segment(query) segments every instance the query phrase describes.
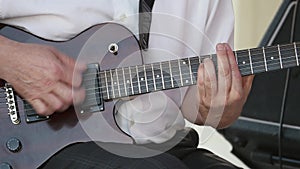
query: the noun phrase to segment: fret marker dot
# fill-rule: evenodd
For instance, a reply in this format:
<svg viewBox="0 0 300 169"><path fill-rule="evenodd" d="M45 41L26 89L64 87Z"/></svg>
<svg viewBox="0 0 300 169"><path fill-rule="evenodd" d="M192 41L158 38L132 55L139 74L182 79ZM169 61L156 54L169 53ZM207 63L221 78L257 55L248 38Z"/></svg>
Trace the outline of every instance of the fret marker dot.
<svg viewBox="0 0 300 169"><path fill-rule="evenodd" d="M159 75L155 76L158 78L161 76Z"/></svg>
<svg viewBox="0 0 300 169"><path fill-rule="evenodd" d="M141 81L144 81L144 78L141 78Z"/></svg>
<svg viewBox="0 0 300 169"><path fill-rule="evenodd" d="M271 60L275 59L273 58L275 57L271 57Z"/></svg>
<svg viewBox="0 0 300 169"><path fill-rule="evenodd" d="M183 62L184 66L186 63L187 62Z"/></svg>
<svg viewBox="0 0 300 169"><path fill-rule="evenodd" d="M186 80L187 85L189 82L189 80Z"/></svg>
<svg viewBox="0 0 300 169"><path fill-rule="evenodd" d="M118 83L114 82L115 85Z"/></svg>
<svg viewBox="0 0 300 169"><path fill-rule="evenodd" d="M246 62L244 61L241 63L246 64Z"/></svg>
<svg viewBox="0 0 300 169"><path fill-rule="evenodd" d="M127 79L127 83L130 83L129 79L128 81Z"/></svg>

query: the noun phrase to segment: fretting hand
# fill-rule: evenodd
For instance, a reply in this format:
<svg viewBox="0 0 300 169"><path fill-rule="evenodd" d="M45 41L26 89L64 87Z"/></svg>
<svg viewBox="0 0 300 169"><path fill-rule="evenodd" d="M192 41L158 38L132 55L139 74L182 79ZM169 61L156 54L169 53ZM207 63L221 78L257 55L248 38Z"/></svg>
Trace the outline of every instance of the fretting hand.
<svg viewBox="0 0 300 169"><path fill-rule="evenodd" d="M199 66L197 87L190 88L183 103L182 109L185 116L188 120L198 124L202 124L212 126L218 128L222 128L226 127L235 121L239 116L249 94L254 76L250 76L242 77L238 68L235 57L232 50L228 44L217 44L217 51L218 71L216 72L213 61L209 59L205 59L203 63ZM195 95L196 92L199 95ZM188 99L193 98L195 99Z"/></svg>

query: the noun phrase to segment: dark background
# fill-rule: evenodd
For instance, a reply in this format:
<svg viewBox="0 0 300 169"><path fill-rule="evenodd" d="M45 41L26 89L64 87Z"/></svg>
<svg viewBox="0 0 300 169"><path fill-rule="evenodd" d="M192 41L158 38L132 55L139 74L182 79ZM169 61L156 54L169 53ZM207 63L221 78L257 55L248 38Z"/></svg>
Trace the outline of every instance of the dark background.
<svg viewBox="0 0 300 169"><path fill-rule="evenodd" d="M255 76L253 87L247 102L243 110L242 115L232 126L224 130L220 131L233 145L233 153L239 157L243 161L251 168L275 169L280 168L300 168L300 69L296 67L294 68L259 74ZM260 46L283 44L294 42L300 42L300 8L297 0L284 0L274 19L269 27L267 32L261 42Z"/></svg>

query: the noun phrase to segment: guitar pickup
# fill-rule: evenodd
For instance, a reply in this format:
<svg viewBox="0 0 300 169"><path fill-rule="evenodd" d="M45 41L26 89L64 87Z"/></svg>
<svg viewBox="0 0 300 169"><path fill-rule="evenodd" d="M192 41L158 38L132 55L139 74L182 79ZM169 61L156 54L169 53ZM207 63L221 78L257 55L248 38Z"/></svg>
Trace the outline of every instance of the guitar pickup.
<svg viewBox="0 0 300 169"><path fill-rule="evenodd" d="M86 112L92 113L102 111L104 110L104 104L103 97L101 91L101 84L99 72L100 71L100 67L98 63L87 64L87 69L83 74L83 85L85 89L86 93L86 97L84 102L82 103L81 108L81 113L88 113Z"/></svg>
<svg viewBox="0 0 300 169"><path fill-rule="evenodd" d="M37 114L30 104L25 102L24 105L24 107L26 122L29 123L41 121L47 120L51 117L47 116L42 116Z"/></svg>

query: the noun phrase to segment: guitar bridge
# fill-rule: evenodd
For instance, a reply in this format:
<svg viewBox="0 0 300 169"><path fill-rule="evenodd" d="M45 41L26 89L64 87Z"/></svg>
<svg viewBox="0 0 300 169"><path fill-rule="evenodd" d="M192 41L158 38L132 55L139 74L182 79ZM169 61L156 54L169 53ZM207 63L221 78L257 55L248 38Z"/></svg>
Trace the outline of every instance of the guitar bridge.
<svg viewBox="0 0 300 169"><path fill-rule="evenodd" d="M84 102L82 103L81 108L81 113L85 113L87 112L92 113L102 111L104 110L104 104L103 97L101 92L100 77L99 75L100 67L98 63L87 64L87 70L84 72L83 77L83 86L85 87L86 93L86 98Z"/></svg>
<svg viewBox="0 0 300 169"><path fill-rule="evenodd" d="M17 108L15 98L14 92L12 86L8 83L6 83L4 87L5 91L6 97L7 102L6 103L8 106L8 114L10 117L12 123L16 125L20 123L21 122L20 119L19 115L17 111Z"/></svg>

